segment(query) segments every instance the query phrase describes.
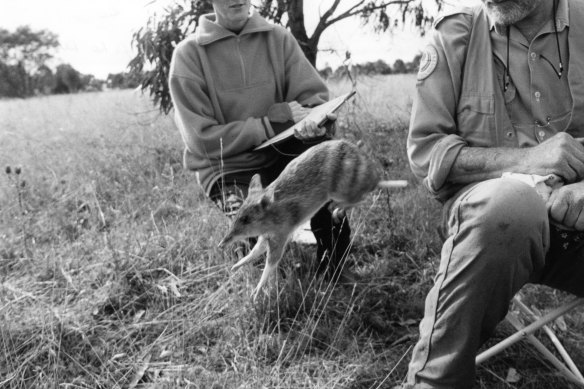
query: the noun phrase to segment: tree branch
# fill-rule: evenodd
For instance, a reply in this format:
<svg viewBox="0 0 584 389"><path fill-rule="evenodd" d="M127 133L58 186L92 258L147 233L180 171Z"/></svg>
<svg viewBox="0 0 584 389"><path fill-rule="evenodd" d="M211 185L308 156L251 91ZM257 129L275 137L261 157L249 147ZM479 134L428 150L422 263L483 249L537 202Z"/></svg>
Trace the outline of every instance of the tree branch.
<svg viewBox="0 0 584 389"><path fill-rule="evenodd" d="M391 0L393 1L384 2L378 5L372 6L368 6L355 10L358 5L352 7L337 17L328 21L325 26L325 28L339 21L362 13L366 10L369 11L373 11L384 8L391 5L400 4L404 5L413 2L413 0Z"/></svg>
<svg viewBox="0 0 584 389"><path fill-rule="evenodd" d="M328 10L320 16L319 21L312 35L309 39L318 41L321 35L328 25L327 21L329 17L331 17L336 10L341 0L335 0ZM364 3L364 0L362 0L355 6L358 6Z"/></svg>
<svg viewBox="0 0 584 389"><path fill-rule="evenodd" d="M349 13L358 8L365 2L365 0L361 0L363 1L360 1L356 4L351 7L347 10L346 9L345 13ZM361 11L362 13L362 10Z"/></svg>
<svg viewBox="0 0 584 389"><path fill-rule="evenodd" d="M328 10L323 14L320 17L319 21L319 25L324 22L325 24L328 19L336 10L341 0L335 0ZM361 4L365 1L363 0L358 3Z"/></svg>

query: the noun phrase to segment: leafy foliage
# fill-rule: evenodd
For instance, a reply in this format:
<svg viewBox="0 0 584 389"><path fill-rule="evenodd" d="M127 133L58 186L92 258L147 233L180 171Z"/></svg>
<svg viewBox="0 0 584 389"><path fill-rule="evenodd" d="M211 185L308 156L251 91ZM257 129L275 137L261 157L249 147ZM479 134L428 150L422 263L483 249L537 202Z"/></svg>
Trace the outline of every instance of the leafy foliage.
<svg viewBox="0 0 584 389"><path fill-rule="evenodd" d="M57 35L47 30L42 30L34 31L28 26L20 26L13 32L4 29L0 29L0 60L6 64L11 65L23 63L28 71L37 69L49 59L53 57L54 51L59 45L59 43Z"/></svg>
<svg viewBox="0 0 584 389"><path fill-rule="evenodd" d="M128 72L122 72L120 73L112 73L108 74L106 81L108 87L115 89L123 89L130 88L134 89L140 86L140 77L134 73Z"/></svg>
<svg viewBox="0 0 584 389"><path fill-rule="evenodd" d="M54 91L56 93L73 93L79 91L82 87L81 74L70 65L68 64L62 64L57 66L56 71L55 77L56 85Z"/></svg>
<svg viewBox="0 0 584 389"><path fill-rule="evenodd" d="M211 1L203 1L189 1L182 5L177 3L164 9L166 13L161 17L154 15L148 21L146 26L138 30L133 36L133 43L137 53L129 64L130 72L134 74L143 75L141 84L142 90L148 89L155 104L159 105L162 112L168 113L172 107L168 84L168 77L173 49L187 35L193 32L198 22L199 16L212 11Z"/></svg>
<svg viewBox="0 0 584 389"><path fill-rule="evenodd" d="M0 28L0 97L19 98L24 98L39 94L66 93L74 93L82 90L87 91L101 90L105 81L96 79L93 75L83 75L69 64L59 64L54 72L47 64L54 56L56 50L60 45L56 34L47 30L34 31L28 26L20 26L13 32Z"/></svg>
<svg viewBox="0 0 584 389"><path fill-rule="evenodd" d="M411 21L422 35L433 20L431 11L422 5L421 0L371 0L349 1L335 0L322 14L311 36L307 34L304 21L304 0L262 0L257 7L259 14L277 24L281 24L288 28L297 40L308 60L315 66L318 53L318 45L323 32L332 25L342 20L353 17L361 17L364 24L372 24L378 32L387 31ZM133 44L137 52L129 64L130 71L142 77L141 86L143 91L148 89L155 104L159 106L161 112L166 114L173 108L169 92L168 78L173 48L186 36L194 31L201 15L212 12L211 0L194 1L178 0L174 4L166 8L163 16L153 15L142 28L133 35ZM435 0L438 11L444 0Z"/></svg>
<svg viewBox="0 0 584 389"><path fill-rule="evenodd" d="M22 80L26 80L27 74L23 66L15 65L8 65L0 61L0 96L11 97L25 97L27 92L26 83Z"/></svg>
<svg viewBox="0 0 584 389"><path fill-rule="evenodd" d="M35 85L33 81L33 75L39 72L46 73L43 67L47 60L53 57L54 51L59 45L59 43L57 35L47 30L42 30L34 31L28 26L20 26L13 33L5 29L0 29L0 96L15 97L25 97L33 94Z"/></svg>

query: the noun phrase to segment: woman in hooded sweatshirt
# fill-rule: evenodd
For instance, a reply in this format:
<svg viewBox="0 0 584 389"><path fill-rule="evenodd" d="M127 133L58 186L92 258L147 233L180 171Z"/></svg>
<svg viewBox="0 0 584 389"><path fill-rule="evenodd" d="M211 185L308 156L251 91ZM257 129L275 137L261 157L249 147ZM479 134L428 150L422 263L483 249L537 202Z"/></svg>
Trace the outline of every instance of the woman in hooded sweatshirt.
<svg viewBox="0 0 584 389"><path fill-rule="evenodd" d="M285 130L308 115L312 107L328 101L328 90L318 73L307 60L294 37L284 28L269 23L255 12L250 12L250 0L212 0L214 13L201 16L196 31L178 44L173 53L169 78L170 90L175 110L175 121L185 143L184 162L186 167L196 172L198 180L209 197L229 216L234 215L245 197L252 175L259 173L264 186L273 181L291 159L315 143L327 138L334 126L335 115L330 115L327 128L318 126L312 121L306 121L289 141L254 152L255 147ZM347 220L334 218L326 205L311 219L311 229L316 238L318 271L331 275L340 273L341 261L350 243L350 231Z"/></svg>

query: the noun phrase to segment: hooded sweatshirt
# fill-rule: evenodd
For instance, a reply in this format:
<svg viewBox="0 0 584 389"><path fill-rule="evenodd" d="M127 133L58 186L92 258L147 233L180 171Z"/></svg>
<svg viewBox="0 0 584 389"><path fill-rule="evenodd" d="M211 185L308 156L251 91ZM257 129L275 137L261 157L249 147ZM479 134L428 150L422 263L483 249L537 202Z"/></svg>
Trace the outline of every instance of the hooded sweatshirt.
<svg viewBox="0 0 584 389"><path fill-rule="evenodd" d="M215 23L215 14L202 15L196 32L177 45L173 53L169 77L170 91L175 110L175 121L185 145L184 160L185 167L197 172L199 182L208 194L214 183L224 174L255 170L269 166L277 160L278 154L272 150L253 151L252 149L278 133L276 123L292 123L292 114L287 102L296 101L304 106L315 106L328 101L328 90L318 73L305 57L294 37L282 27L271 24L254 12L239 35Z"/></svg>

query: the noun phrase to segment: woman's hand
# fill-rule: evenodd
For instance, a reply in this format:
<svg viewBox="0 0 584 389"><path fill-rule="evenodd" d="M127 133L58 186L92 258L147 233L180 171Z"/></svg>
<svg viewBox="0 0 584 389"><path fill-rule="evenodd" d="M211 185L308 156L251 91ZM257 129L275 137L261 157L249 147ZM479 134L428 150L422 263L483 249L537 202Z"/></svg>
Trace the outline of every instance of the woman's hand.
<svg viewBox="0 0 584 389"><path fill-rule="evenodd" d="M301 126L294 131L294 136L298 139L304 141L308 141L328 135L332 136L334 134L327 133L327 127L334 128L334 125L328 125L337 120L337 114L331 113L327 115L327 120L326 122L327 126L324 125L319 127L315 121L311 120L307 120L303 122Z"/></svg>
<svg viewBox="0 0 584 389"><path fill-rule="evenodd" d="M295 101L291 101L293 102L288 102L288 104L292 113L292 118L295 124L296 123L297 123L303 119L310 113L311 109L312 108L307 108L302 106L297 102Z"/></svg>

